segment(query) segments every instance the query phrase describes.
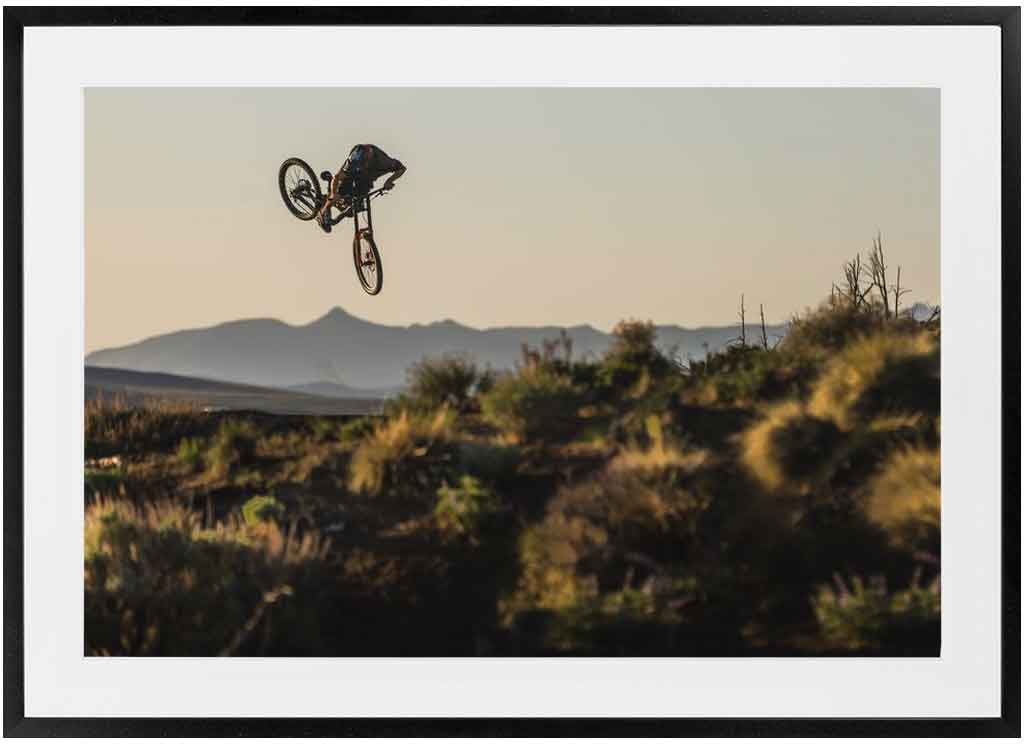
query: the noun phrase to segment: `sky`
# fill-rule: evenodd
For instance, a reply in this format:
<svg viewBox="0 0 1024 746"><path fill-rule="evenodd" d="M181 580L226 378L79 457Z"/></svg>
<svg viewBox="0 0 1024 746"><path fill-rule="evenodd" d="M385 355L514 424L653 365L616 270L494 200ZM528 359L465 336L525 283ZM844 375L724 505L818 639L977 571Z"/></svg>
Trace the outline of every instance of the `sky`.
<svg viewBox="0 0 1024 746"><path fill-rule="evenodd" d="M866 251L879 230L889 259L912 290L906 301L939 302L939 93L937 89L623 88L88 88L85 94L85 254L86 352L126 344L159 334L244 318L276 318L292 324L307 324L336 306L373 322L402 325L452 319L472 327L590 324L606 331L624 317L691 327L734 323L742 293L749 313L763 303L768 322L783 321L825 299L845 260ZM375 142L409 169L392 193L374 203L374 234L383 257L384 289L377 297L362 292L352 265L350 220L326 234L288 213L277 189L280 162L297 155L319 171L337 169L354 143Z"/></svg>

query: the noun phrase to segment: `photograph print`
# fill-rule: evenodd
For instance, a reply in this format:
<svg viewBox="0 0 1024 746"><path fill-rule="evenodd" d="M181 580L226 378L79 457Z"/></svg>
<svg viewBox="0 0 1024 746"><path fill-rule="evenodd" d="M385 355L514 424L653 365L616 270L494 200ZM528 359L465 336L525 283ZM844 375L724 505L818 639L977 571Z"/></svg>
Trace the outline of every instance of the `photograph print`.
<svg viewBox="0 0 1024 746"><path fill-rule="evenodd" d="M940 90L932 88L91 88L84 89L85 195L84 653L88 656L530 656L938 656L940 652Z"/></svg>

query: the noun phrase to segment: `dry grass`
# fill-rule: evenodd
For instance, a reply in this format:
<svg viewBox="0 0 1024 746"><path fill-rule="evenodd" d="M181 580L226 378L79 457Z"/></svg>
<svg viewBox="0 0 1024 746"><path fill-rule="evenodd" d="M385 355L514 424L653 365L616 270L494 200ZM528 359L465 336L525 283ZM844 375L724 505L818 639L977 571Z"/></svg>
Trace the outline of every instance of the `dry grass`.
<svg viewBox="0 0 1024 746"><path fill-rule="evenodd" d="M250 421L231 419L222 422L203 459L212 478L219 480L223 480L239 473L243 468L252 463L256 453L256 445L259 435L258 430Z"/></svg>
<svg viewBox="0 0 1024 746"><path fill-rule="evenodd" d="M87 655L202 655L233 654L243 649L256 654L275 647L285 650L303 642L298 637L312 640L316 611L302 598L312 573L321 580L329 543L313 532L300 536L269 521L250 526L235 517L206 526L201 515L175 502L159 501L140 507L125 500L99 500L87 509L85 519L85 608ZM271 625L283 613L290 625Z"/></svg>
<svg viewBox="0 0 1024 746"><path fill-rule="evenodd" d="M409 478L426 471L431 461L444 455L438 452L451 438L454 415L446 406L430 414L415 414L405 410L376 427L371 435L364 440L355 451L350 466L349 486L353 491L377 495L401 485Z"/></svg>
<svg viewBox="0 0 1024 746"><path fill-rule="evenodd" d="M144 532L175 532L187 540L220 543L231 543L259 549L267 559L287 563L303 562L310 559L322 559L326 556L330 543L329 539L322 540L316 532L307 532L301 537L273 522L265 522L255 527L234 515L208 526L202 514L182 504L168 500L149 503L140 506L130 501L101 498L87 508L85 516L85 554L87 559L108 550L110 538L104 531L105 527L116 522ZM132 555L139 556L138 547L129 550Z"/></svg>
<svg viewBox="0 0 1024 746"><path fill-rule="evenodd" d="M155 449L163 450L176 447L181 439L205 430L206 417L195 403L165 400L130 400L126 397L117 396L86 401L84 410L86 451L87 457L101 457L124 453L139 453Z"/></svg>
<svg viewBox="0 0 1024 746"><path fill-rule="evenodd" d="M663 472L670 469L691 473L708 462L709 454L704 450L686 450L666 439L661 421L657 416L651 415L645 421L646 429L651 442L648 448L629 447L621 449L609 463L607 468L612 472L636 471L643 472Z"/></svg>

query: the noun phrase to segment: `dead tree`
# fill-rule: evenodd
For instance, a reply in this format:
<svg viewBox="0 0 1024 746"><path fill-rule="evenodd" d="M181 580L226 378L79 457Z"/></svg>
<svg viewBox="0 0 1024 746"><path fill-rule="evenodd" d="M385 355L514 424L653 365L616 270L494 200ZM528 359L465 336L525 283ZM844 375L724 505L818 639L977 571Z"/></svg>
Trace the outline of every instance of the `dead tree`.
<svg viewBox="0 0 1024 746"><path fill-rule="evenodd" d="M897 319L899 315L900 300L903 296L911 292L911 290L903 287L901 283L901 266L898 266L897 271L897 279L895 285L892 286L894 301L894 315Z"/></svg>
<svg viewBox="0 0 1024 746"><path fill-rule="evenodd" d="M761 330L762 342L764 350L766 351L769 349L768 345L764 312L763 308L763 304L760 304L760 316Z"/></svg>
<svg viewBox="0 0 1024 746"><path fill-rule="evenodd" d="M741 323L741 330L740 343L742 347L746 347L745 320L745 314L744 295L741 293L740 317Z"/></svg>
<svg viewBox="0 0 1024 746"><path fill-rule="evenodd" d="M843 264L844 278L843 287L837 289L840 297L845 299L855 310L859 309L865 302L873 286L870 281L866 288L862 288L862 281L866 278L870 279L870 275L862 263L858 252L854 259Z"/></svg>
<svg viewBox="0 0 1024 746"><path fill-rule="evenodd" d="M890 301L890 288L886 277L887 268L884 257L881 234L879 233L872 241L872 248L869 258L869 272L873 286L878 289L881 299L886 320L892 316Z"/></svg>

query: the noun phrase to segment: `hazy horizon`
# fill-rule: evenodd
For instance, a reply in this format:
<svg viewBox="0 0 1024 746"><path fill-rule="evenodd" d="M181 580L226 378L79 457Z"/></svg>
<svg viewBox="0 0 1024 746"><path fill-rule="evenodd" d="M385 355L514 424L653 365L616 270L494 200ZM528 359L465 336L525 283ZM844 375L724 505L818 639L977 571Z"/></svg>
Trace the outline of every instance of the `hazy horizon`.
<svg viewBox="0 0 1024 746"><path fill-rule="evenodd" d="M229 319L192 327L184 327L131 340L121 344L87 350L86 355L120 347L128 347L155 338L182 331L195 331L213 328L232 323L263 320L278 321L294 328L309 326L338 310L361 321L387 327L404 328L450 323L454 322L460 326L479 332L495 331L512 328L531 328L552 327L565 329L582 328L588 327L605 334L612 334L614 324L606 328L584 321L566 324L500 324L485 326L478 326L464 323L457 319L448 318L436 319L430 321L390 324L376 321L351 312L340 306L335 306L318 315L306 320L291 322L273 317L264 317L258 316ZM727 328L741 325L738 317L718 323L693 325L673 322L661 322L656 319L642 319L646 321L651 321L658 327L677 327L693 331ZM746 325L749 334L755 333L761 324L757 308L752 310L748 305ZM788 324L790 318L780 319L766 318L766 326L775 327ZM905 307L909 310L918 302L932 308L927 302L922 301L908 302Z"/></svg>
<svg viewBox="0 0 1024 746"><path fill-rule="evenodd" d="M91 89L86 90L86 352L120 346L161 334L247 318L275 318L293 325L305 325L336 307L375 323L403 326L451 319L474 328L589 325L606 332L623 317L692 328L736 323L740 294L746 297L748 323L763 302L770 324L824 300L844 261L869 247L874 232L881 230L889 259L913 291L904 302L939 303L939 92L935 89L386 89ZM350 260L351 223L341 223L330 237L290 216L277 193L277 167L288 156L300 156L318 170L335 169L355 142L376 142L410 169L393 194L375 204L374 223L383 256L385 284L381 296L367 297L358 286Z"/></svg>

